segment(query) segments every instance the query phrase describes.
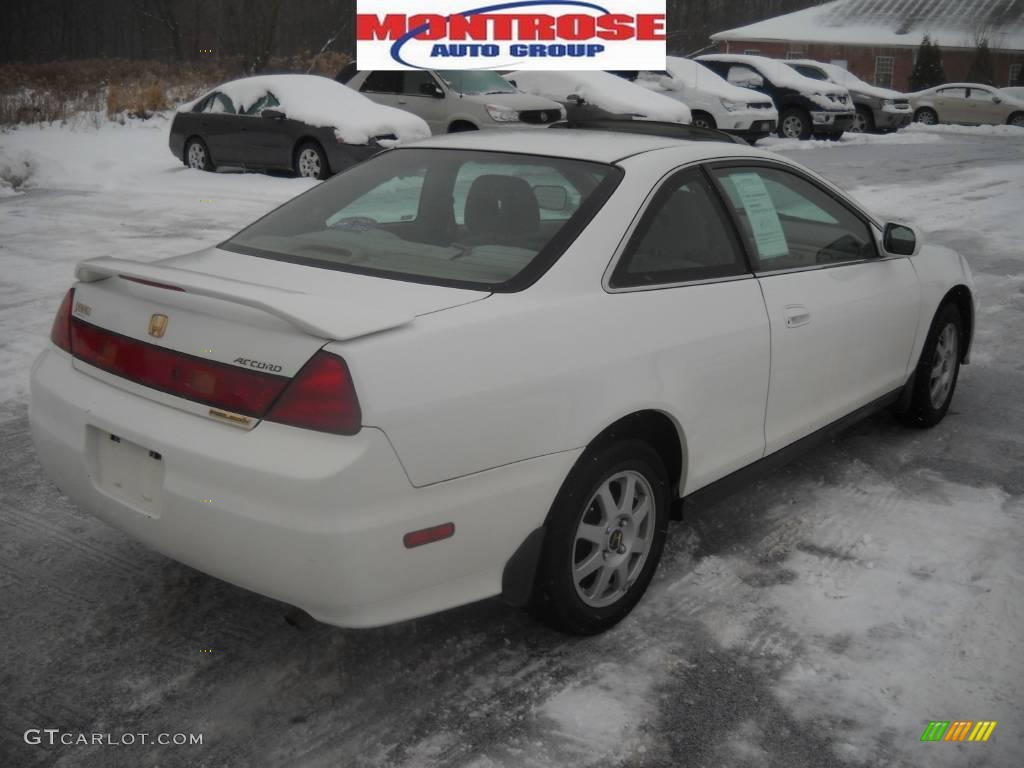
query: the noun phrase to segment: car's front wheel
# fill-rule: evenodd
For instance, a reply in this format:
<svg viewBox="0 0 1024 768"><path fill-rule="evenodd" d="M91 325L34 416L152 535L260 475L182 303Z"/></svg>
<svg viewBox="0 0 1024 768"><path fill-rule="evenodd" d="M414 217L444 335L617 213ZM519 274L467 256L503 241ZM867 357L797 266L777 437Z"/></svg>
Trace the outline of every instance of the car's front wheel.
<svg viewBox="0 0 1024 768"><path fill-rule="evenodd" d="M942 420L948 411L954 393L963 356L963 320L959 310L953 303L947 303L940 308L934 319L925 342L914 379L910 407L906 415L912 425L926 428L934 426Z"/></svg>
<svg viewBox="0 0 1024 768"><path fill-rule="evenodd" d="M207 146L202 139L196 137L188 140L184 150L184 162L187 167L199 170L208 171L215 171L216 169L211 157Z"/></svg>
<svg viewBox="0 0 1024 768"><path fill-rule="evenodd" d="M784 111L780 117L779 134L781 138L787 138L804 140L810 138L812 131L812 125L810 117L806 111L796 108L792 108Z"/></svg>
<svg viewBox="0 0 1024 768"><path fill-rule="evenodd" d="M1024 112L1016 112L1011 114L1007 122L1010 125L1021 127L1024 127Z"/></svg>
<svg viewBox="0 0 1024 768"><path fill-rule="evenodd" d="M658 565L666 538L670 499L668 475L660 457L646 442L626 439L584 455L564 483L551 510L538 574L534 606L541 617L554 628L577 634L596 634L613 626L632 610L647 588Z"/></svg>
<svg viewBox="0 0 1024 768"><path fill-rule="evenodd" d="M938 115L932 108L922 108L917 110L914 116L915 122L921 123L927 125L934 125L938 123Z"/></svg>
<svg viewBox="0 0 1024 768"><path fill-rule="evenodd" d="M869 108L862 106L857 106L854 122L850 129L852 132L861 133L873 132L875 129L875 125L873 113Z"/></svg>
<svg viewBox="0 0 1024 768"><path fill-rule="evenodd" d="M706 112L700 111L695 111L692 115L692 125L700 128L717 129L717 123L712 115Z"/></svg>
<svg viewBox="0 0 1024 768"><path fill-rule="evenodd" d="M311 141L307 141L299 146L295 151L294 168L296 175L304 178L321 179L326 179L330 174L329 164L325 153L320 145Z"/></svg>

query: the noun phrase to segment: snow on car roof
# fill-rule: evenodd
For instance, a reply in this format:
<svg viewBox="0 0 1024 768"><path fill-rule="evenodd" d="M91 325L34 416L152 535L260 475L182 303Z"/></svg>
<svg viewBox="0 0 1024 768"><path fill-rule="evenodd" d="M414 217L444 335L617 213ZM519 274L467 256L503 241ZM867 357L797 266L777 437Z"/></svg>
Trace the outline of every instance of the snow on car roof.
<svg viewBox="0 0 1024 768"><path fill-rule="evenodd" d="M845 88L827 82L805 77L788 65L786 61L772 59L761 56L742 54L711 54L698 57L698 61L712 61L729 62L739 64L746 64L760 71L777 86L792 88L796 90L817 92L825 94L847 94Z"/></svg>
<svg viewBox="0 0 1024 768"><path fill-rule="evenodd" d="M730 83L713 71L694 60L675 56L666 56L666 69L670 74L672 78L663 78L662 86L671 89L672 80L680 81L687 88L711 93L723 99L745 101L770 101L765 97L756 98L758 94Z"/></svg>
<svg viewBox="0 0 1024 768"><path fill-rule="evenodd" d="M506 79L513 81L520 90L562 102L571 94L579 95L588 103L613 113L640 115L644 118L669 122L690 123L692 118L688 107L680 102L651 91L607 72L593 71L517 71L505 75Z"/></svg>
<svg viewBox="0 0 1024 768"><path fill-rule="evenodd" d="M413 141L430 136L430 131L425 121L414 114L390 107L379 105L357 92L331 79L315 75L286 74L250 77L224 83L213 90L230 97L239 113L249 108L267 93L271 92L280 104L275 107L291 118L312 126L334 128L337 136L347 143L365 144L374 136L394 134L402 141Z"/></svg>
<svg viewBox="0 0 1024 768"><path fill-rule="evenodd" d="M816 67L826 73L831 81L864 94L881 98L895 98L904 94L894 90L874 86L862 80L852 73L837 65L825 63L810 59L789 59L785 62L791 66L800 65Z"/></svg>
<svg viewBox="0 0 1024 768"><path fill-rule="evenodd" d="M606 163L610 164L631 156L660 149L685 147L692 150L694 160L728 155L747 154L766 156L762 151L732 143L702 142L689 142L675 138L642 134L609 132L592 130L575 130L570 128L562 130L549 129L543 130L530 129L466 132L438 136L416 143L417 147L520 153Z"/></svg>

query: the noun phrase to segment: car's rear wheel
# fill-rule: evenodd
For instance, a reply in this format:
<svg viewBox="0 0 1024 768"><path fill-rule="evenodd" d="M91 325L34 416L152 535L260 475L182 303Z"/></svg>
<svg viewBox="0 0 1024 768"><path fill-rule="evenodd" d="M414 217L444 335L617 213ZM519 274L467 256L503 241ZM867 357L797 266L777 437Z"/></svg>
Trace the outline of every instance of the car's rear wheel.
<svg viewBox="0 0 1024 768"><path fill-rule="evenodd" d="M907 416L908 421L915 426L926 428L934 426L942 420L948 411L956 387L963 351L963 319L959 310L953 303L947 303L940 308L934 319L925 342L913 382L913 391Z"/></svg>
<svg viewBox="0 0 1024 768"><path fill-rule="evenodd" d="M1010 125L1021 127L1024 127L1024 112L1016 112L1011 114L1007 122Z"/></svg>
<svg viewBox="0 0 1024 768"><path fill-rule="evenodd" d="M717 129L717 123L712 115L708 113L700 111L694 111L692 117L692 125L696 127L713 129Z"/></svg>
<svg viewBox="0 0 1024 768"><path fill-rule="evenodd" d="M541 618L556 629L577 634L594 634L612 627L632 610L647 588L659 563L666 536L670 504L668 474L658 453L645 442L625 439L583 456L564 483L551 510L535 588L534 608Z"/></svg>
<svg viewBox="0 0 1024 768"><path fill-rule="evenodd" d="M807 112L801 109L795 108L791 108L784 111L780 117L779 130L779 137L804 140L810 138L812 131L812 124L809 116Z"/></svg>
<svg viewBox="0 0 1024 768"><path fill-rule="evenodd" d="M215 171L216 169L213 163L207 146L203 140L197 137L187 140L184 151L184 162L187 167L199 170L208 171Z"/></svg>
<svg viewBox="0 0 1024 768"><path fill-rule="evenodd" d="M920 108L915 112L914 119L917 122L927 125L934 125L938 123L938 115L932 108Z"/></svg>
<svg viewBox="0 0 1024 768"><path fill-rule="evenodd" d="M330 175L330 171L326 155L319 143L308 141L303 143L296 149L294 161L294 168L296 175L304 178L325 179Z"/></svg>
<svg viewBox="0 0 1024 768"><path fill-rule="evenodd" d="M862 106L858 106L856 112L853 124L850 129L852 132L861 133L873 132L875 129L875 125L873 113L869 108Z"/></svg>
<svg viewBox="0 0 1024 768"><path fill-rule="evenodd" d="M449 126L448 131L450 133L462 132L479 130L477 126L467 121L456 121Z"/></svg>

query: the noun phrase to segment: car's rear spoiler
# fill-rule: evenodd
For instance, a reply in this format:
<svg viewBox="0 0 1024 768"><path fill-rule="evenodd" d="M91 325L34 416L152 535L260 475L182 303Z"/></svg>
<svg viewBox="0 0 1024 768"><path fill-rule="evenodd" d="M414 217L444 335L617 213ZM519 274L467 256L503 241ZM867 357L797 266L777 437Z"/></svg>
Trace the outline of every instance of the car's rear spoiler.
<svg viewBox="0 0 1024 768"><path fill-rule="evenodd" d="M386 309L368 304L333 302L321 296L252 283L184 269L113 258L101 258L78 263L75 274L78 280L87 283L117 277L163 289L183 291L261 310L281 318L311 335L331 340L346 340L401 326L414 321L414 315L400 310Z"/></svg>

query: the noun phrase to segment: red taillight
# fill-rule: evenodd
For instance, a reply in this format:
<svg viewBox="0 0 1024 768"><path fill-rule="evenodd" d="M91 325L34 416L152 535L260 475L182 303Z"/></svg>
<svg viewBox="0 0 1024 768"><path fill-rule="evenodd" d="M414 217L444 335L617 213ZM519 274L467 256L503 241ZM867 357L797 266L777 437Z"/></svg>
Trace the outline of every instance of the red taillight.
<svg viewBox="0 0 1024 768"><path fill-rule="evenodd" d="M361 411L348 367L343 359L335 355L321 350L314 355L299 372L272 407L265 418L271 421L298 427L337 434L348 435L356 434L361 429Z"/></svg>
<svg viewBox="0 0 1024 768"><path fill-rule="evenodd" d="M201 358L143 342L106 330L74 318L71 324L72 353L84 362L111 373L173 395L240 414L260 418L289 383L287 377L249 370Z"/></svg>
<svg viewBox="0 0 1024 768"><path fill-rule="evenodd" d="M407 533L403 536L403 543L406 548L414 548L452 537L455 531L455 524L450 522L436 526Z"/></svg>
<svg viewBox="0 0 1024 768"><path fill-rule="evenodd" d="M53 323L50 336L52 342L57 346L67 352L72 352L71 341L71 315L75 290L71 288L65 295L60 305Z"/></svg>

